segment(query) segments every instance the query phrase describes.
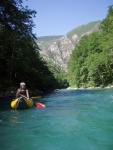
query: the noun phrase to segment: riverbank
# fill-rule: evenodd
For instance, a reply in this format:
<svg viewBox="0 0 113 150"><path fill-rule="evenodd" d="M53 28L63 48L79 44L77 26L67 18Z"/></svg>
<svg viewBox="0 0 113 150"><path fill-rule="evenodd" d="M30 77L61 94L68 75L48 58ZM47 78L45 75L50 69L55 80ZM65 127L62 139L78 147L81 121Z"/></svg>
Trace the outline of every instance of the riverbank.
<svg viewBox="0 0 113 150"><path fill-rule="evenodd" d="M99 86L101 87L86 87L88 88L84 87L77 88L75 87L68 87L67 90L82 90L89 89L87 90L98 89L108 89L113 88L113 85L105 87L103 87ZM42 95L49 93L49 92L53 90L47 90L41 91L37 89L33 90L29 90L29 93L30 97ZM14 98L16 93L16 91L0 91L0 98ZM57 89L54 91L58 91L60 89Z"/></svg>
<svg viewBox="0 0 113 150"><path fill-rule="evenodd" d="M90 89L88 90L92 89L90 90L95 89L108 89L113 88L113 85L109 86L103 87L102 86L98 87L82 87L78 88L74 87L68 87L67 90L79 90L82 89L80 90L85 89Z"/></svg>
<svg viewBox="0 0 113 150"><path fill-rule="evenodd" d="M16 90L14 91L0 91L0 98L14 98L16 94ZM31 96L29 97L42 95L48 92L46 91L41 91L37 89L33 90L29 90L29 94Z"/></svg>

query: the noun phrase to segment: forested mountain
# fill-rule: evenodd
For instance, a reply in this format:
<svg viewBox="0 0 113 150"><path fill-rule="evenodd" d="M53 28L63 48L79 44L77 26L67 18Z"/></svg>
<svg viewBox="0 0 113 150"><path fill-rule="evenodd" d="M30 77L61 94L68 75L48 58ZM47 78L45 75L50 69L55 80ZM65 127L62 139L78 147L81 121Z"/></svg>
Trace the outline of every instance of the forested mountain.
<svg viewBox="0 0 113 150"><path fill-rule="evenodd" d="M92 22L86 25L83 25L73 30L66 35L62 36L41 37L37 39L36 35L32 31L34 27L33 19L31 18L35 17L36 12L27 8L29 7L24 7L21 0L9 0L7 1L0 1L0 90L13 89L11 88L17 87L18 83L22 81L27 82L28 88L35 89L45 90L66 87L68 86L67 77L71 86L81 87L98 86L105 86L113 83L113 20L113 7L110 5L107 17L100 23L100 21ZM67 64L68 60L68 74L64 73L67 71Z"/></svg>
<svg viewBox="0 0 113 150"><path fill-rule="evenodd" d="M80 87L105 86L113 84L113 6L110 6L106 18L101 22L100 27L100 32L94 32L88 35L83 36L77 44L74 50L71 55L68 66L68 77L70 85L76 87Z"/></svg>
<svg viewBox="0 0 113 150"><path fill-rule="evenodd" d="M67 63L71 54L75 47L75 46L80 39L83 35L89 34L94 31L98 31L99 29L100 21L94 21L96 22L91 22L85 25L80 26L71 31L64 36L59 37L42 37L38 38L37 42L41 50L40 52L43 57L48 61L50 61L56 65L60 66L58 67L65 71L67 70Z"/></svg>
<svg viewBox="0 0 113 150"><path fill-rule="evenodd" d="M34 27L33 19L31 19L35 16L36 12L34 10L30 10L28 7L24 7L21 0L11 0L3 1L4 0L0 1L0 90L6 90L10 88L11 89L19 84L19 82L23 81L27 83L28 88L36 88L41 90L45 90L52 89L60 87L60 83L59 82L51 71L48 67L47 63L41 58L39 52L39 48L36 42L36 37L33 33L32 31Z"/></svg>

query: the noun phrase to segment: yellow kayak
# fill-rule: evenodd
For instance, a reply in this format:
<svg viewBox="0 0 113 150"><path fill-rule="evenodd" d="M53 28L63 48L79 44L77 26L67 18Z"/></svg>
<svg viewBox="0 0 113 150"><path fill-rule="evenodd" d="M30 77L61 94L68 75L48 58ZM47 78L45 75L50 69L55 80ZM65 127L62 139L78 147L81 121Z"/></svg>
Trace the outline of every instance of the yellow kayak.
<svg viewBox="0 0 113 150"><path fill-rule="evenodd" d="M32 99L29 99L29 100L25 98L18 98L14 100L11 102L11 108L16 109L25 109L33 107L33 103Z"/></svg>

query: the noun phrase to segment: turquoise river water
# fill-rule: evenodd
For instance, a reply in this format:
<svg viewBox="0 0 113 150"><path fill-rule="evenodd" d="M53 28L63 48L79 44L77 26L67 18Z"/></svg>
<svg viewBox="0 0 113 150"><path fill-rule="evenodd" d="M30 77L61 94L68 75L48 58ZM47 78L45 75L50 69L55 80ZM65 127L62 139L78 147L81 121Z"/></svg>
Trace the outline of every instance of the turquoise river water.
<svg viewBox="0 0 113 150"><path fill-rule="evenodd" d="M113 89L101 89L97 90L63 90L57 91L47 95L41 99L37 100L43 103L48 107L41 109L35 107L31 109L25 110L12 110L8 107L4 108L0 107L0 150L113 150Z"/></svg>

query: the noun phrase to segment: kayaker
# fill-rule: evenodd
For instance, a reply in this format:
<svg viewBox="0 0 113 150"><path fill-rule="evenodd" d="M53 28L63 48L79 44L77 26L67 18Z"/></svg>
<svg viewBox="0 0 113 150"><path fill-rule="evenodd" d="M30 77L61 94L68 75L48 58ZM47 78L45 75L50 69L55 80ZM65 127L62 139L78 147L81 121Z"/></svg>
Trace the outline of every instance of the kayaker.
<svg viewBox="0 0 113 150"><path fill-rule="evenodd" d="M21 97L22 97L22 95L28 98L26 99L29 99L29 93L27 89L26 88L26 84L23 82L20 83L20 87L17 91L16 94L16 98Z"/></svg>

